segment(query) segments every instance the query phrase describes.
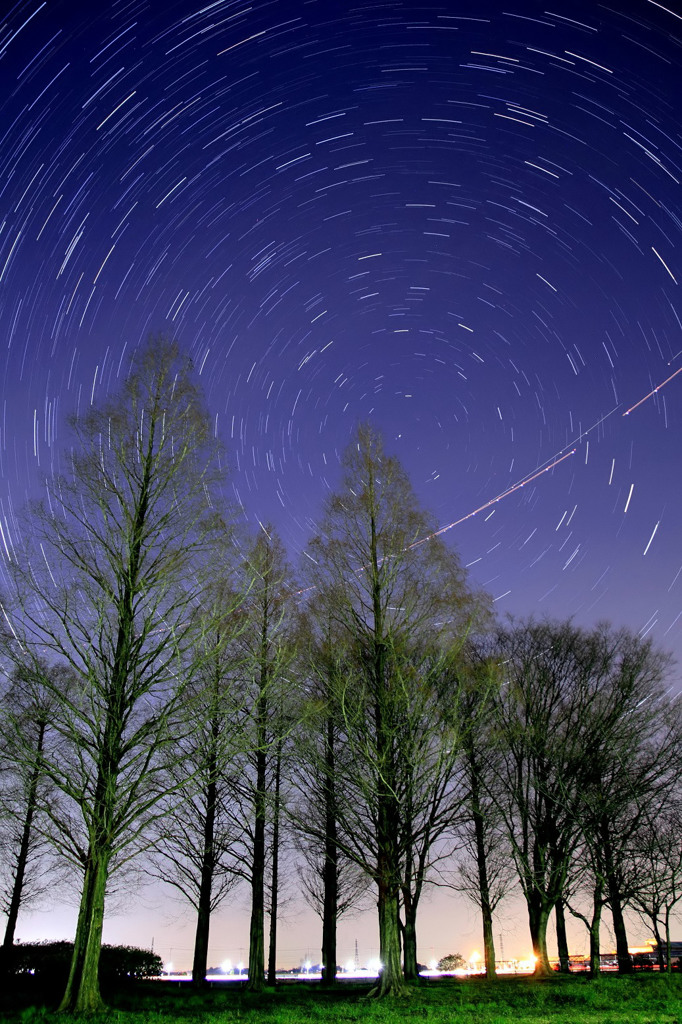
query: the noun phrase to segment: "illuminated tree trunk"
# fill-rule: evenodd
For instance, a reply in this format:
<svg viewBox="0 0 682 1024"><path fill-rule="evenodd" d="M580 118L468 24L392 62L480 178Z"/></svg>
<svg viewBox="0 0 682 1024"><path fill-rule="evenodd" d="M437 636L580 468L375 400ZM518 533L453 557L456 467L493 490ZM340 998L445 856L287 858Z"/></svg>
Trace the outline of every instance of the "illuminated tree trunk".
<svg viewBox="0 0 682 1024"><path fill-rule="evenodd" d="M380 946L381 972L376 984L370 992L370 996L378 997L391 996L407 996L409 992L402 974L400 950L399 902L397 890L385 887L379 882L378 911Z"/></svg>
<svg viewBox="0 0 682 1024"><path fill-rule="evenodd" d="M104 912L105 895L109 866L108 851L91 848L86 866L71 964L66 990L59 1008L60 1012L80 1013L89 1014L104 1010L104 1003L101 996L98 976Z"/></svg>
<svg viewBox="0 0 682 1024"><path fill-rule="evenodd" d="M533 953L535 960L535 976L548 976L552 973L547 950L547 929L551 908L537 893L532 893L528 901L529 924Z"/></svg>

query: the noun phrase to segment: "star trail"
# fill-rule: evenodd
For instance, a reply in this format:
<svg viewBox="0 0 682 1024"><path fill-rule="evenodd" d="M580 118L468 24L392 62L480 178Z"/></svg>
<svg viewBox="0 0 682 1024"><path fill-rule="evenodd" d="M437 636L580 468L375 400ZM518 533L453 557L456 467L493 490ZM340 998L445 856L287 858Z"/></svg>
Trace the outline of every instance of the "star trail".
<svg viewBox="0 0 682 1024"><path fill-rule="evenodd" d="M295 0L193 2L20 0L0 23L0 370L0 524L5 549L19 529L17 514L44 474L57 470L67 437L64 415L102 397L118 381L131 351L153 331L175 335L193 357L230 464L229 493L251 524L272 521L295 560L305 548L326 490L337 485L339 456L359 420L379 425L441 527L501 612L547 614L628 624L682 654L682 535L682 381L674 364L682 349L679 246L682 242L681 9L647 0L533 3Z"/></svg>

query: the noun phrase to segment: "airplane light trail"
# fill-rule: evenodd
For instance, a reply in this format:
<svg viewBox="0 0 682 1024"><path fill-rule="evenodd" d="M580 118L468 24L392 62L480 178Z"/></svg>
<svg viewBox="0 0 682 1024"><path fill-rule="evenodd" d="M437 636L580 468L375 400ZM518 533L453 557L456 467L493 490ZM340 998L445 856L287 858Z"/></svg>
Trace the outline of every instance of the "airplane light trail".
<svg viewBox="0 0 682 1024"><path fill-rule="evenodd" d="M464 516L440 528L431 534L409 545L408 550L416 547L446 532L505 498L550 470L574 454L578 449L574 448L551 461L548 465L534 472Z"/></svg>
<svg viewBox="0 0 682 1024"><path fill-rule="evenodd" d="M641 399L625 411L623 412L622 416L627 416L634 410L659 391L664 386L680 373L682 372L682 367L680 367L671 375L659 384Z"/></svg>
<svg viewBox="0 0 682 1024"><path fill-rule="evenodd" d="M570 450L561 452L545 466L534 471L513 485L468 513L428 535L410 544L405 550L411 550L445 533L512 494L576 453L578 447L574 447ZM682 371L681 367L634 404L621 414L627 416L668 383ZM591 427L580 431L578 443L610 417L618 408L618 404L602 416ZM627 512L634 485L633 483L623 512ZM648 550L658 527L658 523L644 553ZM303 594L316 588L312 587L297 592ZM355 572L363 572L366 567L362 566Z"/></svg>

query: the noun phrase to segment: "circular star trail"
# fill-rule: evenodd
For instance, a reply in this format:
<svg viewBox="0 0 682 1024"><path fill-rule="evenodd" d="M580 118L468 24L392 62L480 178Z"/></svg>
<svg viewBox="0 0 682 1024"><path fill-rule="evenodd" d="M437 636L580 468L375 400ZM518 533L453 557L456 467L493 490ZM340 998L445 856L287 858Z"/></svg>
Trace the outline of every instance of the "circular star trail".
<svg viewBox="0 0 682 1024"><path fill-rule="evenodd" d="M98 399L117 383L130 352L151 332L172 333L192 355L230 459L230 489L250 522L273 521L294 555L304 548L327 488L336 486L339 454L360 420L374 420L444 528L500 611L612 618L682 650L682 540L679 529L682 450L682 261L682 139L679 98L682 81L682 11L677 3L469 2L274 0L200 2L21 0L0 26L0 360L3 402L0 453L0 511L4 543L10 544L18 508L60 461L63 415Z"/></svg>

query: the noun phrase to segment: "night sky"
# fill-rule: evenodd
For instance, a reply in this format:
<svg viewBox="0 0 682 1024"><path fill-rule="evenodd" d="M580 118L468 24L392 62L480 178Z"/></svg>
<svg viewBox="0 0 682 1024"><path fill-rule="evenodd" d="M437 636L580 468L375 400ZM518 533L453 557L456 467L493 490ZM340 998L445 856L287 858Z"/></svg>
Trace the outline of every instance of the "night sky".
<svg viewBox="0 0 682 1024"><path fill-rule="evenodd" d="M274 522L296 563L310 536L325 493L338 484L338 457L360 420L372 419L406 467L421 500L429 507L501 614L546 614L627 624L682 656L682 296L682 5L649 0L520 2L269 0L89 2L21 0L0 23L0 522L4 541L17 531L16 515L43 475L58 467L67 436L63 417L117 387L131 351L153 331L175 335L194 359L231 466L228 496L240 502L249 523Z"/></svg>

